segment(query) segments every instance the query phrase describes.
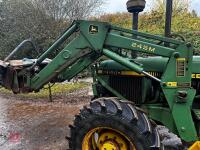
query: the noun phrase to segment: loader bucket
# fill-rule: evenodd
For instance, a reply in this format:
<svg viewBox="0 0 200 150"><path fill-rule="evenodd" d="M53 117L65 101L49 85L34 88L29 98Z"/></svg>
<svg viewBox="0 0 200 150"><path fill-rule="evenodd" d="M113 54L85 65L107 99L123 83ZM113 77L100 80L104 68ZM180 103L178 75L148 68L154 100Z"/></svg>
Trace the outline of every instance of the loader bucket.
<svg viewBox="0 0 200 150"><path fill-rule="evenodd" d="M200 141L198 141L194 143L188 150L200 150Z"/></svg>
<svg viewBox="0 0 200 150"><path fill-rule="evenodd" d="M20 74L21 71L32 66L37 60L38 59L29 59L25 58L21 60L8 60L7 62L0 60L0 86L1 86L9 90L11 90L16 94L21 92L25 93L30 92L30 89L26 87L27 82L27 78L30 77L23 74ZM39 66L40 68L44 68L45 66L51 62L51 60L49 59L45 59Z"/></svg>

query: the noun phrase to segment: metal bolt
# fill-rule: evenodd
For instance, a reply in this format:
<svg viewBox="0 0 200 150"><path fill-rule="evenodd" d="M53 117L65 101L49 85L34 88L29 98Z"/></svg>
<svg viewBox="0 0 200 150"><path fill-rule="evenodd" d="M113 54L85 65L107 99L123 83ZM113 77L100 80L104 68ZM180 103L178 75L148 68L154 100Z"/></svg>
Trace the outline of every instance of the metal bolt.
<svg viewBox="0 0 200 150"><path fill-rule="evenodd" d="M184 132L185 132L186 128L185 130L185 127L181 127L181 131Z"/></svg>
<svg viewBox="0 0 200 150"><path fill-rule="evenodd" d="M179 58L180 57L180 53L176 52L174 52L173 56L174 54L174 58Z"/></svg>

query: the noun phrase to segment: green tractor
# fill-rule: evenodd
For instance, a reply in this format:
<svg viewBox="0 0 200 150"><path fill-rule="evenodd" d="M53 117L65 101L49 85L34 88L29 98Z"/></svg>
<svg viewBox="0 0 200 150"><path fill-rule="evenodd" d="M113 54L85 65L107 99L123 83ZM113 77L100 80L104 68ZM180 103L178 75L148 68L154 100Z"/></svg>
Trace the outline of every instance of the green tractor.
<svg viewBox="0 0 200 150"><path fill-rule="evenodd" d="M11 60L12 56L19 51L21 46L25 43L31 41L25 41L16 48L4 61L0 61L0 82L2 86L16 93L38 92L45 84L50 83L61 82L69 80L90 66L92 67L94 81L93 86L94 97L90 104L81 109L79 114L75 116L74 124L70 126L71 132L69 138L69 150L133 150L180 149L199 150L200 126L200 69L198 69L200 62L200 56L193 56L193 48L191 44L186 42L164 37L121 28L117 27L105 22L86 21L80 20L73 23L55 42L48 50L36 59ZM68 44L52 59L47 59L49 55L65 42L65 41L74 34L78 35ZM152 55L150 57L141 58L143 57L132 58L131 52L139 52ZM103 56L106 60L100 61Z"/></svg>

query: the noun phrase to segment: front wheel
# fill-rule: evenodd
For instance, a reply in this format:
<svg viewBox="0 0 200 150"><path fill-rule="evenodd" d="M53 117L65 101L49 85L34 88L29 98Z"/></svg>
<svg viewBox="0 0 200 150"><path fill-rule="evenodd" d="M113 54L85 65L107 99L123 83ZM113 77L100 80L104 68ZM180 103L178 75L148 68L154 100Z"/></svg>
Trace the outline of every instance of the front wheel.
<svg viewBox="0 0 200 150"><path fill-rule="evenodd" d="M158 133L156 128L151 123L148 119L146 115L141 111L136 109L130 102L126 102L120 101L115 98L101 98L91 102L90 106L85 108L80 111L80 114L75 117L74 125L71 128L71 136L69 139L69 146L70 150L141 150L160 149L160 141Z"/></svg>

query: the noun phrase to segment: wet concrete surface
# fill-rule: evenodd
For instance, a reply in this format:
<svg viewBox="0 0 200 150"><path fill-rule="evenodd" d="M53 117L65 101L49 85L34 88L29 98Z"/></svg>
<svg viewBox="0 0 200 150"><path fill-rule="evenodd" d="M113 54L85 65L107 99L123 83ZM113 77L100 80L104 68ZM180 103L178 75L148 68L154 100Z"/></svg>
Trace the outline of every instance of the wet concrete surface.
<svg viewBox="0 0 200 150"><path fill-rule="evenodd" d="M69 94L65 96L65 98L56 99L52 104L46 100L33 101L16 99L15 96L9 96L0 94L0 146L0 150L63 150L68 148L68 144L65 138L69 134L69 130L68 125L73 123L74 115L78 113L81 108L90 101L90 96L86 96L88 92L86 88L85 90Z"/></svg>

